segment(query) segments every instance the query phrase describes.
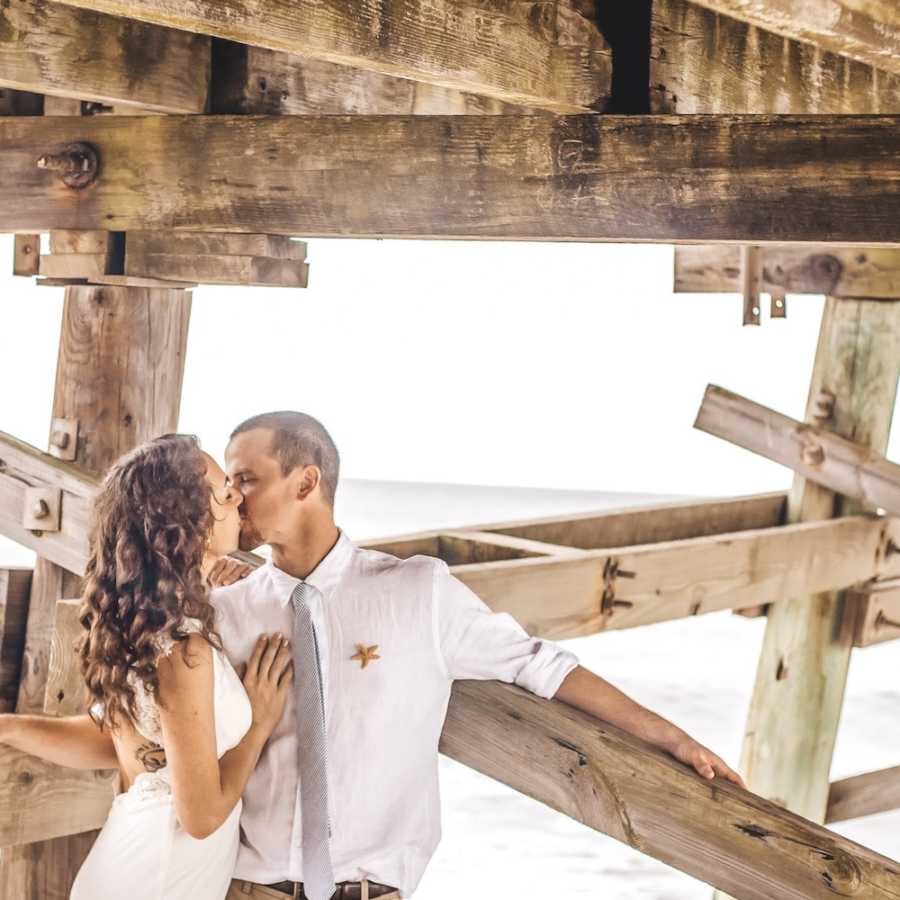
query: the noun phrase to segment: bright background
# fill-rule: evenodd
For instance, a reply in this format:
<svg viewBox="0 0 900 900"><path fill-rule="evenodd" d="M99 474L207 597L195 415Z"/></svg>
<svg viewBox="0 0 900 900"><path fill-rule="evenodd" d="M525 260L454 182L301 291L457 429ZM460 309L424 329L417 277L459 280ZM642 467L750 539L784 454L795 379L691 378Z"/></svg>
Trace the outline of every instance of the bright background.
<svg viewBox="0 0 900 900"><path fill-rule="evenodd" d="M207 450L220 458L231 427L247 416L269 409L298 408L322 419L343 454L343 484L338 496L338 521L356 540L440 527L650 502L662 495L722 496L786 489L792 477L787 470L691 428L708 382L720 385L797 418L802 419L823 303L820 297L789 297L787 320L770 320L764 304L762 328L741 327L741 300L735 295L673 295L671 247L599 244L317 240L309 243L310 287L305 290L205 287L195 290L179 430L197 433ZM709 888L442 758L444 839L416 894L417 900L481 900L522 896L679 900L709 897ZM566 642L587 666L694 734L736 766L764 623L725 613ZM4 327L0 331L0 428L41 448L47 444L63 291L0 275ZM899 764L900 645L891 643L855 652L832 777ZM839 830L895 858L900 858L900 813L841 826ZM0 564L27 563L32 555L0 538ZM12 260L12 237L0 235L0 259ZM898 456L895 432L888 456Z"/></svg>

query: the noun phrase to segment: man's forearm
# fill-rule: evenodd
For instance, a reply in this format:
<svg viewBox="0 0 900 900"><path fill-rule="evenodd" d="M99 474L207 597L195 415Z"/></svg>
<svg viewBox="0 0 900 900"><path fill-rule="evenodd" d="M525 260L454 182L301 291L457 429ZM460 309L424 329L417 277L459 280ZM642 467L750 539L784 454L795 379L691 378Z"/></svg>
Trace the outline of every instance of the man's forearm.
<svg viewBox="0 0 900 900"><path fill-rule="evenodd" d="M66 767L81 769L106 769L119 768L112 738L108 730L102 732L87 714L62 717L16 714L1 714L0 719L0 743L8 745L27 753Z"/></svg>
<svg viewBox="0 0 900 900"><path fill-rule="evenodd" d="M672 723L637 703L608 682L581 666L577 666L564 679L554 698L586 712L663 749L670 750L687 737L686 733Z"/></svg>

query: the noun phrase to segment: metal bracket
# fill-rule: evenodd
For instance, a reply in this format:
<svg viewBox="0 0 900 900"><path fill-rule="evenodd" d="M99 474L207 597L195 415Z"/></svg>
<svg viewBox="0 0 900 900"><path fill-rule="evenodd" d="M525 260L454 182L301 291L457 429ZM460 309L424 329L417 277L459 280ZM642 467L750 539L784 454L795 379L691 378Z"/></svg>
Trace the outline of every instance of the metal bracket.
<svg viewBox="0 0 900 900"><path fill-rule="evenodd" d="M62 490L58 488L28 487L24 493L23 515L22 524L25 529L38 533L59 531L61 523Z"/></svg>
<svg viewBox="0 0 900 900"><path fill-rule="evenodd" d="M78 419L54 418L51 421L51 427L49 443L49 453L56 458L63 460L72 461L76 459L78 431Z"/></svg>

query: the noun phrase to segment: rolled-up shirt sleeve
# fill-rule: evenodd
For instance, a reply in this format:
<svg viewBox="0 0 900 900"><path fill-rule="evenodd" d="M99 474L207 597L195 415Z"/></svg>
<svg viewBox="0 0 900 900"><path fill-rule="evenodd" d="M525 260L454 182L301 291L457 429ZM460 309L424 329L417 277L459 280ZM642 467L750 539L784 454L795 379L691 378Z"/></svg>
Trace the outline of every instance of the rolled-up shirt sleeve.
<svg viewBox="0 0 900 900"><path fill-rule="evenodd" d="M451 574L447 564L439 561L434 568L433 597L433 619L435 640L438 652L450 679L498 680L516 684L541 697L550 698L555 695L564 679L578 664L577 656L553 642L533 637L508 613L495 613L468 587Z"/></svg>

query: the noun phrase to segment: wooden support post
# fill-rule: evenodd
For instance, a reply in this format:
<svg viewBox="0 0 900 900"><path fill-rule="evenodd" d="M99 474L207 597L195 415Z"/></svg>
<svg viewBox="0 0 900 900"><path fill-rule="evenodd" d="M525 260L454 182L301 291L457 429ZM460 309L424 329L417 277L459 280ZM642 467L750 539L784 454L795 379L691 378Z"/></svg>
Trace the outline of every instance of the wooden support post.
<svg viewBox="0 0 900 900"><path fill-rule="evenodd" d="M900 808L900 765L888 769L865 773L833 782L830 786L825 823L844 821Z"/></svg>
<svg viewBox="0 0 900 900"><path fill-rule="evenodd" d="M93 474L103 473L118 456L147 439L177 428L191 295L183 291L120 287L72 287L66 288L52 418L76 420L80 423L75 463ZM0 896L25 900L66 900L74 877L97 834L90 832L4 849L0 855ZM17 712L39 712L43 710L57 604L61 598L80 596L79 578L40 557L36 563L28 620L22 678L19 688Z"/></svg>
<svg viewBox="0 0 900 900"><path fill-rule="evenodd" d="M856 611L841 591L785 598L770 607L756 681L745 733L741 769L750 789L814 821L824 822L829 789L829 773L852 647ZM830 429L882 453L886 450L900 369L900 303L828 299L825 306L806 413L809 422L822 414L817 402L824 390L836 397ZM788 515L791 522L814 521L855 512L857 505L797 475L790 493Z"/></svg>

